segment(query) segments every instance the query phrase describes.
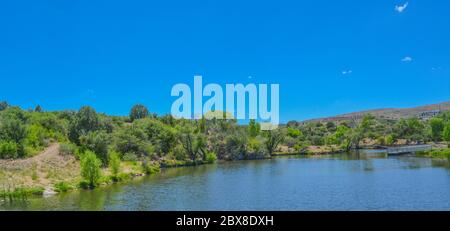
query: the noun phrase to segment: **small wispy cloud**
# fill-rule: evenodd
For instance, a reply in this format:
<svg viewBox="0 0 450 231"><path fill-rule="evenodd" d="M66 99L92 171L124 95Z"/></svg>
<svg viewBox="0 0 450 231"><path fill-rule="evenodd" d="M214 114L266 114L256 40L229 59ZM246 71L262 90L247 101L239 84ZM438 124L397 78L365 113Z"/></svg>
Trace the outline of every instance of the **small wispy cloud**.
<svg viewBox="0 0 450 231"><path fill-rule="evenodd" d="M351 70L345 70L341 72L342 74L343 75L347 75L352 74L353 71Z"/></svg>
<svg viewBox="0 0 450 231"><path fill-rule="evenodd" d="M395 6L395 10L400 13L404 12L408 6L410 4L407 2L402 5L397 5Z"/></svg>
<svg viewBox="0 0 450 231"><path fill-rule="evenodd" d="M402 59L400 60L403 62L409 62L413 61L412 57L408 56L407 56Z"/></svg>

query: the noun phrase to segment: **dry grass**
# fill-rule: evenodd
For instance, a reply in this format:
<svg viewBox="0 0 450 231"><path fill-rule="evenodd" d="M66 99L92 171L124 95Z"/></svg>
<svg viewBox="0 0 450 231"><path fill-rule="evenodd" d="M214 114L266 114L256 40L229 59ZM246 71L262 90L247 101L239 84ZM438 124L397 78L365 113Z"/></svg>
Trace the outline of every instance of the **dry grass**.
<svg viewBox="0 0 450 231"><path fill-rule="evenodd" d="M0 189L23 187L40 187L49 188L54 184L62 181L69 182L73 182L79 179L79 162L72 156L59 155L59 144L53 144L47 148L40 154L27 159L7 160L0 160Z"/></svg>

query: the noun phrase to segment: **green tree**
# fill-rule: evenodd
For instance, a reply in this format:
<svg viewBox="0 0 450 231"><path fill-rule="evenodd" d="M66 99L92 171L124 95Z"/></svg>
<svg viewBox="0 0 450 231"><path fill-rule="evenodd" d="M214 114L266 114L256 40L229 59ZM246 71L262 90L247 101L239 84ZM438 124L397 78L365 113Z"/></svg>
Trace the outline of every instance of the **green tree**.
<svg viewBox="0 0 450 231"><path fill-rule="evenodd" d="M120 162L121 164L120 156L117 152L113 151L109 152L109 167L113 176L114 177L116 178L120 172Z"/></svg>
<svg viewBox="0 0 450 231"><path fill-rule="evenodd" d="M43 110L41 106L39 105L37 105L34 110L36 112L42 112Z"/></svg>
<svg viewBox="0 0 450 231"><path fill-rule="evenodd" d="M88 134L80 136L79 141L80 139L80 145L84 148L93 151L102 162L102 166L107 166L108 162L108 147L110 143L110 137L106 132L102 131L92 131L94 132L89 132Z"/></svg>
<svg viewBox="0 0 450 231"><path fill-rule="evenodd" d="M20 121L16 119L7 119L0 122L0 139L6 140L10 140L16 142L17 144L21 144L24 139L26 138L27 134L26 126Z"/></svg>
<svg viewBox="0 0 450 231"><path fill-rule="evenodd" d="M443 119L439 118L433 118L429 120L429 124L431 129L431 136L432 140L436 142L440 141L442 137L442 133L444 129L444 123Z"/></svg>
<svg viewBox="0 0 450 231"><path fill-rule="evenodd" d="M285 136L282 132L281 129L277 129L273 130L269 130L265 132L266 134L266 138L265 145L269 155L272 155L277 148L280 143L284 140Z"/></svg>
<svg viewBox="0 0 450 231"><path fill-rule="evenodd" d="M140 127L135 124L130 125L132 126L127 126L117 130L114 134L114 141L115 149L123 155L127 153L133 153L137 155L142 155L149 154L146 151L146 144L147 136L144 130Z"/></svg>
<svg viewBox="0 0 450 231"><path fill-rule="evenodd" d="M18 157L18 147L16 143L12 141L8 141L0 140L0 159L4 159L13 158L13 159Z"/></svg>
<svg viewBox="0 0 450 231"><path fill-rule="evenodd" d="M260 124L255 121L257 120L251 119L249 123L249 124L248 128L250 137L255 137L259 135L261 129Z"/></svg>
<svg viewBox="0 0 450 231"><path fill-rule="evenodd" d="M350 130L351 129L345 126L339 125L336 129L335 133L331 135L326 138L326 143L329 144L339 145L344 148L347 149L349 148L349 141L348 137Z"/></svg>
<svg viewBox="0 0 450 231"><path fill-rule="evenodd" d="M448 121L445 126L443 132L443 138L447 143L447 145L450 149L450 121Z"/></svg>
<svg viewBox="0 0 450 231"><path fill-rule="evenodd" d="M396 133L396 137L406 139L409 141L417 141L419 142L424 140L425 138L425 127L424 125L419 119L415 118L410 118L408 119L402 119L398 121L394 128L394 130Z"/></svg>
<svg viewBox="0 0 450 231"><path fill-rule="evenodd" d="M192 161L195 161L197 157L197 152L198 150L195 143L196 141L195 136L191 130L187 128L184 128L182 132L181 131L180 140L181 144L187 154Z"/></svg>
<svg viewBox="0 0 450 231"><path fill-rule="evenodd" d="M295 138L295 139L301 137L303 135L301 131L298 129L293 128L289 127L288 127L287 131L287 135L290 137Z"/></svg>
<svg viewBox="0 0 450 231"><path fill-rule="evenodd" d="M85 135L100 128L100 121L99 117L94 109L90 107L86 106L84 106L78 111L70 123L69 128L69 139L73 142L77 144L80 144L79 138L81 135Z"/></svg>
<svg viewBox="0 0 450 231"><path fill-rule="evenodd" d="M329 121L326 123L326 127L329 132L334 132L336 129L336 124L334 123L335 122Z"/></svg>
<svg viewBox="0 0 450 231"><path fill-rule="evenodd" d="M9 106L7 102L5 101L1 101L0 104L0 111L2 111L8 108Z"/></svg>
<svg viewBox="0 0 450 231"><path fill-rule="evenodd" d="M81 171L81 175L86 182L87 182L90 188L92 188L96 186L101 176L101 162L94 153L90 151L86 151L83 155L80 162Z"/></svg>
<svg viewBox="0 0 450 231"><path fill-rule="evenodd" d="M133 121L138 119L142 119L147 117L149 115L149 111L148 110L144 105L138 104L133 106L130 112L130 120Z"/></svg>
<svg viewBox="0 0 450 231"><path fill-rule="evenodd" d="M205 133L206 131L206 120L204 116L202 116L202 117L198 122L198 126L201 133Z"/></svg>

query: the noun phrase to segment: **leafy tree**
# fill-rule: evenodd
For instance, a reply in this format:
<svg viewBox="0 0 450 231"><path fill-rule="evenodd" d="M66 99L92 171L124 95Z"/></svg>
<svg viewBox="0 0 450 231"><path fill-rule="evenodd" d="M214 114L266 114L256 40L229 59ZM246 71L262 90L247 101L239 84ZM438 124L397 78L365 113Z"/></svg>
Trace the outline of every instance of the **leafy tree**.
<svg viewBox="0 0 450 231"><path fill-rule="evenodd" d="M439 118L432 118L429 120L429 124L431 129L431 137L433 141L440 141L442 137L442 133L444 128L444 123L443 119Z"/></svg>
<svg viewBox="0 0 450 231"><path fill-rule="evenodd" d="M100 165L101 167L101 162L94 153L90 151L86 151L83 155L80 162L81 171L81 175L91 188L92 188L96 186L101 176L101 172Z"/></svg>
<svg viewBox="0 0 450 231"><path fill-rule="evenodd" d="M144 105L138 104L134 106L133 106L130 112L130 117L131 121L135 121L134 120L146 118L149 114L149 112L147 108Z"/></svg>
<svg viewBox="0 0 450 231"><path fill-rule="evenodd" d="M15 119L9 119L11 120L2 121L0 125L0 138L4 140L9 140L13 141L17 143L21 143L26 137L27 135L27 131L25 126L19 120Z"/></svg>
<svg viewBox="0 0 450 231"><path fill-rule="evenodd" d="M187 128L184 128L180 136L180 141L182 146L187 154L192 161L195 161L197 157L197 152L198 150L196 146L196 140L195 136L191 130Z"/></svg>
<svg viewBox="0 0 450 231"><path fill-rule="evenodd" d="M206 137L204 135L200 134L199 133L196 137L194 149L195 152L202 156L203 160L206 161L207 154L206 147Z"/></svg>
<svg viewBox="0 0 450 231"><path fill-rule="evenodd" d="M150 143L155 146L156 151L162 155L168 153L172 150L175 143L176 143L176 139L177 133L175 129L165 124L160 121L154 119L146 118L146 119L135 121L134 124L144 130L148 138L147 138Z"/></svg>
<svg viewBox="0 0 450 231"><path fill-rule="evenodd" d="M448 121L445 126L444 129L443 134L443 138L447 143L447 144L450 149L450 121Z"/></svg>
<svg viewBox="0 0 450 231"><path fill-rule="evenodd" d="M82 107L74 117L71 122L69 126L69 139L73 142L77 144L80 144L79 138L81 135L85 135L92 131L94 131L100 128L100 123L99 118L96 112L93 108L87 106L83 107Z"/></svg>
<svg viewBox="0 0 450 231"><path fill-rule="evenodd" d="M12 141L10 141L0 140L0 159L17 158L19 149L16 143Z"/></svg>
<svg viewBox="0 0 450 231"><path fill-rule="evenodd" d="M134 124L133 125L124 127L118 130L114 134L114 139L115 149L123 155L127 153L132 153L140 155L144 155L149 154L146 150L147 145L146 144L147 136L144 130L140 127Z"/></svg>
<svg viewBox="0 0 450 231"><path fill-rule="evenodd" d="M258 123L253 119L251 119L249 123L249 124L248 128L250 137L255 137L259 135L261 128L259 123Z"/></svg>
<svg viewBox="0 0 450 231"><path fill-rule="evenodd" d="M385 144L389 146L393 145L395 141L395 138L393 134L388 134L390 135L386 136L385 140Z"/></svg>
<svg viewBox="0 0 450 231"><path fill-rule="evenodd" d="M34 110L36 112L42 112L43 110L41 106L39 105L37 105Z"/></svg>
<svg viewBox="0 0 450 231"><path fill-rule="evenodd" d="M246 158L247 150L247 138L243 133L239 131L236 131L229 135L225 138L225 151L227 155L228 155L230 159L235 160L245 159Z"/></svg>
<svg viewBox="0 0 450 231"><path fill-rule="evenodd" d="M8 108L9 106L7 102L5 101L1 101L0 104L0 111L2 111Z"/></svg>
<svg viewBox="0 0 450 231"><path fill-rule="evenodd" d="M34 124L27 127L27 132L26 143L30 145L34 148L37 148L45 145L44 141L46 137L48 137L47 131L40 125Z"/></svg>
<svg viewBox="0 0 450 231"><path fill-rule="evenodd" d="M406 139L409 141L423 141L425 138L425 127L421 121L419 119L415 118L410 118L408 119L400 119L395 126L394 130L397 132L396 136L400 138Z"/></svg>
<svg viewBox="0 0 450 231"><path fill-rule="evenodd" d="M351 131L351 129L345 126L339 125L336 129L335 133L331 135L326 138L327 141L325 141L329 144L339 145L346 149L349 149L349 134Z"/></svg>
<svg viewBox="0 0 450 231"><path fill-rule="evenodd" d="M201 133L205 133L206 131L206 120L204 116L202 116L202 117L198 122L198 126Z"/></svg>
<svg viewBox="0 0 450 231"><path fill-rule="evenodd" d="M280 129L274 129L276 130L272 130L266 131L266 139L267 139L265 143L266 148L270 156L271 155L272 155L277 148L280 143L284 140L285 136Z"/></svg>
<svg viewBox="0 0 450 231"><path fill-rule="evenodd" d="M334 122L330 121L329 120L326 124L326 127L328 131L333 132L336 130L336 124Z"/></svg>
<svg viewBox="0 0 450 231"><path fill-rule="evenodd" d="M109 154L109 167L113 176L116 177L120 172L120 156L117 152L113 151L112 150Z"/></svg>
<svg viewBox="0 0 450 231"><path fill-rule="evenodd" d="M288 127L287 131L287 135L290 137L294 138L298 138L302 136L303 135L301 131L298 129L293 128L289 127Z"/></svg>
<svg viewBox="0 0 450 231"><path fill-rule="evenodd" d="M93 151L102 162L103 166L107 166L108 162L108 146L110 143L110 137L106 132L102 131L96 131L92 132L89 132L88 134L80 136L79 141L80 139L80 145L84 148Z"/></svg>
<svg viewBox="0 0 450 231"><path fill-rule="evenodd" d="M359 149L361 140L362 140L370 135L373 131L374 130L375 118L373 115L368 114L363 117L362 121L358 124L356 126L352 131L347 134L349 143L348 142L347 149L353 148L358 149Z"/></svg>

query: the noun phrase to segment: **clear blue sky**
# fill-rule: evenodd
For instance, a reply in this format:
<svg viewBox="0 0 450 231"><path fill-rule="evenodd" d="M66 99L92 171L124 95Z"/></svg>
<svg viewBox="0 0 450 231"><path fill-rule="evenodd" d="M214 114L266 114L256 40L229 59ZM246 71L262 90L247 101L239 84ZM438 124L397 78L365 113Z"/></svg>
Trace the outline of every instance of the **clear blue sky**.
<svg viewBox="0 0 450 231"><path fill-rule="evenodd" d="M294 119L300 120L380 107L407 107L450 100L450 0L417 0L401 1L395 0L365 1L358 0L234 1L132 1L20 1L1 1L0 7L0 99L27 108L40 104L45 110L77 109L83 105L91 105L101 112L125 116L134 103L144 103L153 112L161 114L169 112L174 98L169 95L172 85L182 82L192 83L194 75L200 74L207 83L280 83L281 117L282 122Z"/></svg>

